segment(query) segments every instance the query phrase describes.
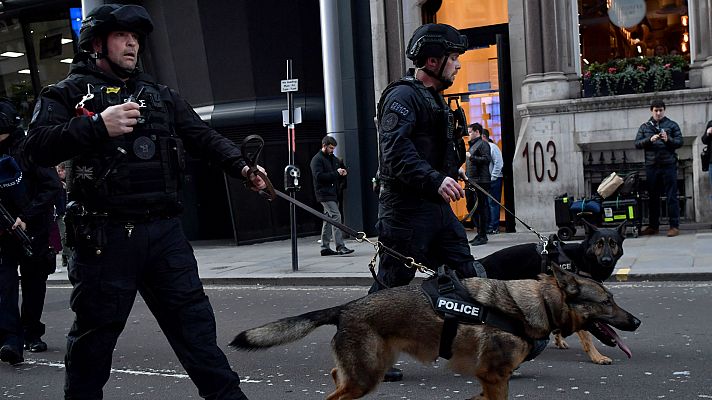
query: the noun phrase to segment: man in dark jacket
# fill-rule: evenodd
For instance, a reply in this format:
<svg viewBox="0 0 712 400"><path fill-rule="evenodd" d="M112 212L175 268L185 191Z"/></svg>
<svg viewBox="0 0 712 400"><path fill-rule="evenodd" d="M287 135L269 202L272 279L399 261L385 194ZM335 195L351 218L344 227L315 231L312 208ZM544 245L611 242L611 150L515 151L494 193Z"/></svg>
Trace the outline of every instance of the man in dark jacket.
<svg viewBox="0 0 712 400"><path fill-rule="evenodd" d="M28 235L32 240L33 256L27 257L22 251L18 242L7 233L0 237L0 359L13 365L23 361L23 348L32 352L42 352L47 350L47 345L41 339L45 332L45 326L41 321L46 291L47 276L55 270L55 253L49 248L49 231L53 216L53 207L60 190L59 178L54 168L39 167L30 161L23 152L25 133L19 125L20 119L13 105L7 99L0 99L0 154L12 156L20 167L22 193L18 195L16 186L0 189L0 201L12 215L18 217L14 229L25 229L18 226L25 226ZM22 306L18 309L19 289L20 284L22 288ZM21 277L17 274L19 264Z"/></svg>
<svg viewBox="0 0 712 400"><path fill-rule="evenodd" d="M669 229L666 236L673 237L679 235L679 215L680 215L677 184L677 155L675 150L683 145L683 140L680 128L678 124L665 116L665 103L659 99L655 99L651 104L650 108L652 115L648 121L640 126L635 139L635 147L645 151L645 164L649 198L649 225L640 233L644 235L653 235L659 232L660 201L661 195L665 195L667 203L669 220Z"/></svg>
<svg viewBox="0 0 712 400"><path fill-rule="evenodd" d="M217 400L245 400L239 379L216 342L216 322L210 302L203 289L193 251L183 232L179 218L184 148L196 156L213 161L229 174L249 181L255 190L266 187L265 182L251 171L238 147L204 123L188 103L177 93L136 68L138 57L153 26L150 16L142 6L105 4L90 11L83 21L78 42L82 51L74 59L67 79L43 89L36 105L26 148L35 161L46 166L54 166L68 159L67 182L70 203L66 216L68 243L74 249L69 265L69 278L73 285L70 305L76 318L67 335L65 399L100 399L111 372L112 354L139 292L157 320L165 336L203 398Z"/></svg>
<svg viewBox="0 0 712 400"><path fill-rule="evenodd" d="M468 190L467 197L468 203L472 206L475 201L474 197L476 196L477 205L474 216L478 232L475 238L469 242L472 246L482 245L488 242L487 233L489 225L489 199L486 193L489 193L491 182L491 177L489 169L489 165L492 159L489 143L482 138L483 127L478 123L474 123L469 126L468 130L470 137L468 153L467 171L466 172L468 179L477 183L485 192L478 190L474 194L472 190Z"/></svg>
<svg viewBox="0 0 712 400"><path fill-rule="evenodd" d="M323 206L325 215L337 222L341 222L341 215L338 200L341 182L346 179L347 171L342 165L341 161L333 154L337 144L336 139L330 136L325 136L322 140L322 148L312 159L310 164L316 198ZM353 250L345 246L341 230L334 226L324 221L321 233L321 256L353 254ZM336 248L336 252L330 248L330 242L332 238L332 231Z"/></svg>

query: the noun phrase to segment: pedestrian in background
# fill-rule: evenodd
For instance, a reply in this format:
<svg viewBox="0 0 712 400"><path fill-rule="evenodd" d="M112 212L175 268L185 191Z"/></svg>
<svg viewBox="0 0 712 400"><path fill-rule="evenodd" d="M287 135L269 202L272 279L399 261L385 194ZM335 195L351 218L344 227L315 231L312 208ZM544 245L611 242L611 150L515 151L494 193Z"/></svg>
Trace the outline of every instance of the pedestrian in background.
<svg viewBox="0 0 712 400"><path fill-rule="evenodd" d="M656 235L659 231L661 198L664 194L666 199L669 222L668 238L679 235L679 218L680 214L677 183L677 158L676 150L682 146L683 140L680 128L678 124L665 116L665 103L659 99L655 99L650 104L651 118L639 127L634 143L636 148L644 150L646 175L649 201L649 225L641 231L641 235Z"/></svg>
<svg viewBox="0 0 712 400"><path fill-rule="evenodd" d="M66 227L64 219L66 212L67 199L66 180L66 169L64 163L60 163L56 168L61 183L60 192L55 207L55 220L59 234L61 253L61 268L67 269L71 250L67 245L66 240Z"/></svg>
<svg viewBox="0 0 712 400"><path fill-rule="evenodd" d="M501 203L503 175L502 171L503 167L503 159L501 151L496 143L492 139L488 129L483 129L483 135L485 139L489 144L491 152L491 161L489 167L491 178L490 191L490 195L495 199ZM488 199L490 211L489 225L488 230L489 234L499 234L500 212L500 204Z"/></svg>
<svg viewBox="0 0 712 400"><path fill-rule="evenodd" d="M43 90L36 105L27 143L27 152L39 163L50 167L71 158L71 167L67 172L69 203L66 219L69 245L74 249L69 264L69 279L73 286L70 304L76 318L68 333L65 361L65 399L102 399L104 386L111 375L112 354L129 316L138 292L152 312L181 364L197 387L199 396L207 399L242 400L247 399L240 387L240 379L217 344L215 315L202 285L193 251L183 231L179 217L181 211L180 192L185 164L184 147L194 155L217 164L229 175L249 181L253 190L266 188L265 182L251 171L237 145L208 126L179 94L137 68L138 57L154 27L144 7L134 5L103 4L91 10L83 20L79 38L80 53L75 56L66 79Z"/></svg>
<svg viewBox="0 0 712 400"><path fill-rule="evenodd" d="M705 131L701 138L702 143L708 146L708 153L711 149L709 148L712 143L712 119L707 124ZM708 168L708 174L709 178L711 187L712 187L712 168ZM708 165L712 167L712 159L709 159Z"/></svg>
<svg viewBox="0 0 712 400"><path fill-rule="evenodd" d="M483 139L483 126L478 123L474 123L468 126L469 138L470 138L468 151L470 155L468 158L467 178L481 186L469 196L476 196L476 209L474 215L477 234L469 243L474 246L483 245L488 242L487 234L489 225L490 213L488 192L489 193L491 184L490 165L492 160L490 146L488 142Z"/></svg>
<svg viewBox="0 0 712 400"><path fill-rule="evenodd" d="M315 155L310 162L316 199L322 204L325 215L336 222L343 222L338 202L339 192L342 180L346 180L347 172L342 163L334 154L337 143L336 139L330 136L325 136L322 140L322 147ZM353 250L346 247L341 230L323 220L321 235L321 256L353 254ZM330 248L330 242L333 236L335 244L336 252Z"/></svg>

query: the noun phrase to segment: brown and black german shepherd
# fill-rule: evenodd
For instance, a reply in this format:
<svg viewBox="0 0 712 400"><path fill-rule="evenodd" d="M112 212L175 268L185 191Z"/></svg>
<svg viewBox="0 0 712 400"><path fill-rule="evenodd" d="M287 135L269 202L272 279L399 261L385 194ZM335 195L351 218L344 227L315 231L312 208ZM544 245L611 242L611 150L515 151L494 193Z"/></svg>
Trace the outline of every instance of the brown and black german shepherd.
<svg viewBox="0 0 712 400"><path fill-rule="evenodd" d="M618 261L623 255L623 242L625 238L626 221L614 229L598 228L583 219L586 234L584 240L579 243L562 243L561 250L572 262L577 273L589 277L600 282L607 280L612 274ZM485 268L488 278L505 280L528 279L534 279L542 270L542 259L536 243L527 243L503 249L479 260ZM612 359L601 354L594 345L590 335L585 331L578 331L577 334L582 344L583 349L589 356L592 362L601 365L612 364ZM555 334L554 344L559 348L567 349L568 345L561 335Z"/></svg>
<svg viewBox="0 0 712 400"><path fill-rule="evenodd" d="M400 352L404 352L425 363L432 362L438 358L440 341L444 320L432 307L427 297L417 284L383 290L346 304L279 320L239 333L229 345L241 349L254 350L289 343L302 338L321 325L337 325L337 331L331 342L336 367L330 372L337 388L326 400L343 400L360 398L374 389L381 381L385 372L394 362ZM477 278L465 279L461 281L475 302L498 310L523 324L526 335L532 338L544 337L557 329L565 336L582 329L588 330L604 343L628 351L626 346L610 326L627 331L635 331L641 323L636 317L616 305L611 294L599 283L555 267L553 276L542 274L538 280L521 280L505 281ZM482 393L472 399L506 399L508 395L508 384L512 373L524 360L531 350L531 341L491 326L460 324L452 344L452 356L448 365L456 372L477 377L482 387Z"/></svg>

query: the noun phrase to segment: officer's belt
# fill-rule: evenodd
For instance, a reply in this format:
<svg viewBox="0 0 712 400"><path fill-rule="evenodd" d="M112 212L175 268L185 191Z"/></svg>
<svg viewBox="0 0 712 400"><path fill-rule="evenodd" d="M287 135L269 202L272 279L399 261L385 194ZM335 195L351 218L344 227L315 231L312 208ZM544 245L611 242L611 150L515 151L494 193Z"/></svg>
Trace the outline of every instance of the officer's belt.
<svg viewBox="0 0 712 400"><path fill-rule="evenodd" d="M68 210L65 215L71 218L98 219L111 222L120 223L146 223L161 220L174 218L178 216L178 212L170 212L166 210L159 210L140 213L130 213L118 212L110 210L104 211L100 211L85 209L71 209L68 204ZM78 208L82 206L74 206Z"/></svg>
<svg viewBox="0 0 712 400"><path fill-rule="evenodd" d="M439 348L439 356L449 360L452 356L452 344L457 332L459 323L472 324L482 324L503 330L518 336L531 343L534 341L526 335L524 325L520 320L509 316L494 308L484 306L473 299L457 277L455 271L451 270L445 266L440 266L437 275L422 282L421 289L426 295L435 311L443 317L444 321Z"/></svg>

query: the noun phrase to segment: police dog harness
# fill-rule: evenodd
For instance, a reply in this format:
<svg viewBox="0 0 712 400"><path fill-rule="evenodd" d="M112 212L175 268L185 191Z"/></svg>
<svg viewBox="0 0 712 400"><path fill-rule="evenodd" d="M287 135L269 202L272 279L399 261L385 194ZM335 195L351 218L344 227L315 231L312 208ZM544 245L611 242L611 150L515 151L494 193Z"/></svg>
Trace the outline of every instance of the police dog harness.
<svg viewBox="0 0 712 400"><path fill-rule="evenodd" d="M519 320L511 317L493 308L486 307L472 299L467 290L459 280L454 271L449 269L445 266L441 266L436 275L424 281L421 288L431 303L434 310L444 318L443 328L440 341L439 352L440 357L447 359L452 358L452 343L457 333L459 323L485 325L500 329L518 336L532 343L532 339L526 336L523 323Z"/></svg>
<svg viewBox="0 0 712 400"><path fill-rule="evenodd" d="M562 243L556 234L552 234L545 243L540 241L537 245L537 251L541 257L541 272L544 273L551 274L551 269L553 265L572 273L579 273L578 269L571 258L566 255L562 247Z"/></svg>

